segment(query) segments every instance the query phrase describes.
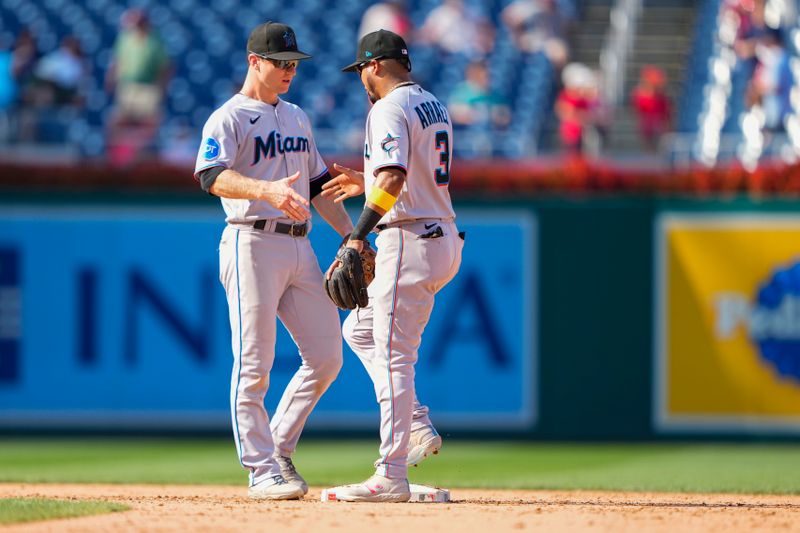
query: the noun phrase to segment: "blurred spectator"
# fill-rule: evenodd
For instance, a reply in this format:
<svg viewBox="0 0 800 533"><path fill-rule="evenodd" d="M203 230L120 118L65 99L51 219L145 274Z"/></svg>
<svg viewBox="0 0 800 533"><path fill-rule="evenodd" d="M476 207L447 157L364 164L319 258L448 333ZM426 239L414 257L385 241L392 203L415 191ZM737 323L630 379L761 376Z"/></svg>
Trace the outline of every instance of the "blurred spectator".
<svg viewBox="0 0 800 533"><path fill-rule="evenodd" d="M30 140L34 132L32 125L33 120L27 117L33 113L33 99L32 90L34 86L34 68L39 57L38 49L30 29L24 28L18 34L10 51L4 49L1 55L2 71L0 75L3 79L0 84L4 86L0 91L4 92L0 99L4 101L0 108L2 114L0 128L0 138L9 141L16 142L22 140Z"/></svg>
<svg viewBox="0 0 800 533"><path fill-rule="evenodd" d="M13 57L12 51L6 42L0 42L0 144L4 144L9 140L10 134L10 119L9 112L16 98L16 82L12 73Z"/></svg>
<svg viewBox="0 0 800 533"><path fill-rule="evenodd" d="M511 115L509 106L503 97L491 91L489 83L489 74L486 64L481 61L475 61L468 66L466 72L466 79L456 87L450 97L448 104L450 114L454 127L460 126L465 127L475 125L498 128L504 128L509 124Z"/></svg>
<svg viewBox="0 0 800 533"><path fill-rule="evenodd" d="M734 25L737 32L737 37L747 30L751 14L754 8L754 0L723 0L720 8L721 14L724 18L730 17L735 21Z"/></svg>
<svg viewBox="0 0 800 533"><path fill-rule="evenodd" d="M555 106L556 114L560 121L559 132L562 145L567 153L573 155L583 154L585 148L590 148L589 153L598 153L605 132L607 116L599 92L597 79L595 73L588 67L580 63L571 63L564 68L562 72L563 88L557 98Z"/></svg>
<svg viewBox="0 0 800 533"><path fill-rule="evenodd" d="M76 106L82 104L82 97L80 91L89 73L89 67L80 47L78 40L72 36L68 36L63 39L60 47L54 51L44 56L36 65L34 71L37 104L45 106L50 105L72 105Z"/></svg>
<svg viewBox="0 0 800 533"><path fill-rule="evenodd" d="M144 12L135 9L124 12L121 22L122 30L114 46L113 58L106 77L106 87L115 92L115 104L109 126L109 156L112 163L122 165L132 163L145 151L153 148L151 144L159 127L165 90L171 74L170 62L161 41L154 33Z"/></svg>
<svg viewBox="0 0 800 533"><path fill-rule="evenodd" d="M12 104L8 118L7 128L9 138L14 141L32 141L35 134L34 83L34 69L40 56L37 45L29 28L23 28L18 34L13 47L11 70L15 85L15 100Z"/></svg>
<svg viewBox="0 0 800 533"><path fill-rule="evenodd" d="M27 99L28 91L32 84L34 79L34 68L38 61L40 55L36 44L32 34L29 29L23 28L18 35L12 51L12 72L13 76L16 81L18 100L24 103Z"/></svg>
<svg viewBox="0 0 800 533"><path fill-rule="evenodd" d="M736 31L735 38L736 51L740 58L747 59L754 57L755 41L771 28L787 28L794 25L796 18L796 2L783 0L724 0L721 10L723 18L733 20Z"/></svg>
<svg viewBox="0 0 800 533"><path fill-rule="evenodd" d="M670 129L671 117L671 102L665 91L666 81L666 76L660 68L648 65L642 68L637 86L631 92L631 103L637 113L639 132L648 150L657 151L661 136Z"/></svg>
<svg viewBox="0 0 800 533"><path fill-rule="evenodd" d="M765 20L765 0L734 0L733 4L727 3L726 8L733 12L738 20L736 36L734 44L734 49L739 58L745 60L752 60L755 56L755 48L759 40L769 29Z"/></svg>
<svg viewBox="0 0 800 533"><path fill-rule="evenodd" d="M470 12L464 5L463 0L444 0L442 4L431 11L426 18L418 34L418 42L436 47L447 54L461 54L467 57L480 58L488 54L493 48L495 30L491 22L483 17Z"/></svg>
<svg viewBox="0 0 800 533"><path fill-rule="evenodd" d="M15 101L17 89L16 81L13 74L13 54L7 42L0 42L0 111L4 111L9 109Z"/></svg>
<svg viewBox="0 0 800 533"><path fill-rule="evenodd" d="M754 73L747 90L747 108L757 105L762 107L765 119L764 128L770 131L782 131L784 127L784 119L791 111L790 94L793 83L793 78L790 66L790 57L783 45L782 35L780 31L771 29L762 35L755 46L754 54L757 61Z"/></svg>
<svg viewBox="0 0 800 533"><path fill-rule="evenodd" d="M515 0L502 11L500 16L503 22L509 30L518 49L524 53L530 54L542 52L546 55L551 63L557 68L563 67L568 60L569 52L565 36L567 28L568 21L560 12L556 0Z"/></svg>
<svg viewBox="0 0 800 533"><path fill-rule="evenodd" d="M59 48L42 57L33 67L33 77L28 87L25 97L25 105L19 110L18 140L24 142L62 144L66 142L69 128L78 117L78 109L83 106L84 100L81 90L86 84L89 71L89 66L81 51L79 43L75 37L68 36L63 39Z"/></svg>
<svg viewBox="0 0 800 533"><path fill-rule="evenodd" d="M405 0L385 0L387 1L375 3L366 10L362 18L358 33L359 38L368 33L382 29L391 31L401 36L408 42L411 36L412 28L412 24L407 12L406 4Z"/></svg>

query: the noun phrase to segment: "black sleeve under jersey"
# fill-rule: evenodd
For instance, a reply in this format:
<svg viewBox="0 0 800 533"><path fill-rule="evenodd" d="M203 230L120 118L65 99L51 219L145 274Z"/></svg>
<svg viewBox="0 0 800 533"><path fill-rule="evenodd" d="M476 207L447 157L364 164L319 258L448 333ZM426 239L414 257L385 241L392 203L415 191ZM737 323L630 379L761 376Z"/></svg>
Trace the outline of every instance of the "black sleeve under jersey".
<svg viewBox="0 0 800 533"><path fill-rule="evenodd" d="M333 178L329 171L321 176L310 183L309 193L310 195L310 199L313 200L322 190L322 186Z"/></svg>
<svg viewBox="0 0 800 533"><path fill-rule="evenodd" d="M365 240L367 236L378 223L383 216L367 205L365 205L361 215L353 231L350 236L350 239L355 240Z"/></svg>
<svg viewBox="0 0 800 533"><path fill-rule="evenodd" d="M197 179L199 180L201 188L207 193L211 194L210 189L217 178L226 168L222 166L214 166L200 171L197 175Z"/></svg>

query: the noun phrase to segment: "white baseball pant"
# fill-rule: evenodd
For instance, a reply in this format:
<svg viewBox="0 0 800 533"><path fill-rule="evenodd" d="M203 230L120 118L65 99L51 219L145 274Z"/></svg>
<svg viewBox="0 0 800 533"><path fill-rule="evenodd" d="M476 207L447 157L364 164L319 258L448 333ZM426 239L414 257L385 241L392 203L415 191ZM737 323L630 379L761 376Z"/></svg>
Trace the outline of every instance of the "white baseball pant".
<svg viewBox="0 0 800 533"><path fill-rule="evenodd" d="M280 474L280 468L273 458L275 453L290 457L294 451L306 420L319 399L338 374L342 363L342 346L338 313L324 291L322 274L308 237L295 237L255 229L249 226L230 225L225 228L220 243L220 278L227 294L232 335L232 344L234 360L231 385L231 409L234 437L241 464L250 471L250 486ZM283 394L270 423L264 404L275 354L276 330L276 315L286 327L298 347L302 362Z"/></svg>
<svg viewBox="0 0 800 533"><path fill-rule="evenodd" d="M369 288L369 307L353 310L344 321L343 334L348 344L361 360L373 382L381 414L381 435L380 458L376 466L376 474L392 478L407 478L407 451L411 429L430 424L428 409L417 400L415 389L415 369L421 337L433 308L435 295L456 275L460 266L463 243L454 222L421 220L381 230L377 238L376 276ZM437 238L424 238L420 237L432 230L434 221L441 226L444 234Z"/></svg>

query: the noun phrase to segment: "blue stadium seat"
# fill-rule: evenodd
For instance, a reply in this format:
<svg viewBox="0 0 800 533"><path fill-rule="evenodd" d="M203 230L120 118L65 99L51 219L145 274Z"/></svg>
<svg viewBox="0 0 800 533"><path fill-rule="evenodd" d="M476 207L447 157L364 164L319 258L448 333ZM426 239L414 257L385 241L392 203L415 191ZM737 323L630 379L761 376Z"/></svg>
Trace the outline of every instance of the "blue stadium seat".
<svg viewBox="0 0 800 533"><path fill-rule="evenodd" d="M313 54L314 59L303 63L287 99L302 104L314 121L314 127L336 131L341 138L358 138L361 134L368 103L357 77L341 74L340 68L352 60L355 53L358 20L373 0L339 0L334 3L312 0L289 6L278 0L217 0L211 5L198 0L0 0L3 30L13 37L22 27L31 26L42 52L54 49L66 34L76 34L91 64L92 79L87 91L87 109L80 136L86 153L99 153L103 148L103 125L111 100L103 88L104 77L109 64L122 13L131 7L145 8L154 28L161 37L174 62L175 76L169 85L165 103L167 114L165 124L183 124L199 130L212 109L238 89L246 73L244 47L249 29L268 18L283 21L293 26L301 38L301 47ZM511 138L536 138L551 111L554 74L543 55L523 56L517 52L506 32L498 29L496 47L489 59L491 84L514 108L515 122L504 135ZM462 56L443 58L436 50L411 44L414 77L444 100L464 77L468 59ZM504 0L467 0L467 7L498 22L498 13L508 2ZM427 14L440 4L440 0L410 0L407 5L414 25L420 27ZM500 150L518 155L527 141L513 140ZM573 10L573 0L558 0Z"/></svg>

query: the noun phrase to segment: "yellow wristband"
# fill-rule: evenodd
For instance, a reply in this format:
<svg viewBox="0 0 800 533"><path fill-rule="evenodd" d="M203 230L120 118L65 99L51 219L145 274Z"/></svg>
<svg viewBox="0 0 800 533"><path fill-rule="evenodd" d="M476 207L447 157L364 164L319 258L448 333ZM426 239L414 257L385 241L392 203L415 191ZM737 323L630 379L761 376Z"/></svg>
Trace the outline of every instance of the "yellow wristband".
<svg viewBox="0 0 800 533"><path fill-rule="evenodd" d="M373 187L371 190L367 200L374 205L379 207L385 211L389 211L398 199L396 197L377 187Z"/></svg>

